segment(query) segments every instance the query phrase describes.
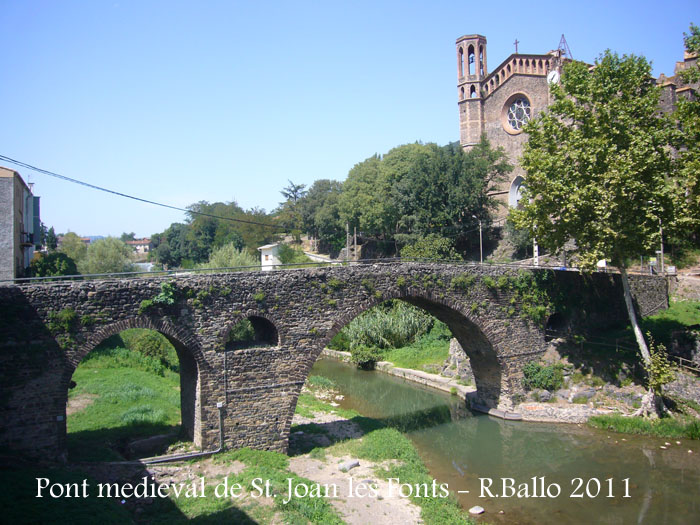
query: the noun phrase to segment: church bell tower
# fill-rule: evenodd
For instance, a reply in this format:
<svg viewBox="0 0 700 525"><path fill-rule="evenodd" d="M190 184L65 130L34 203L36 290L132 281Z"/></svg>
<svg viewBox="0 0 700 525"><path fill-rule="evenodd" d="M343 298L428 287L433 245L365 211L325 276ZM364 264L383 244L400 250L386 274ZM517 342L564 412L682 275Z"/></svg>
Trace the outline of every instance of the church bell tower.
<svg viewBox="0 0 700 525"><path fill-rule="evenodd" d="M459 38L456 43L458 74L458 101L460 125L460 143L465 150L467 150L478 143L484 130L483 105L481 84L484 78L488 75L486 53L486 37L479 35L467 35Z"/></svg>

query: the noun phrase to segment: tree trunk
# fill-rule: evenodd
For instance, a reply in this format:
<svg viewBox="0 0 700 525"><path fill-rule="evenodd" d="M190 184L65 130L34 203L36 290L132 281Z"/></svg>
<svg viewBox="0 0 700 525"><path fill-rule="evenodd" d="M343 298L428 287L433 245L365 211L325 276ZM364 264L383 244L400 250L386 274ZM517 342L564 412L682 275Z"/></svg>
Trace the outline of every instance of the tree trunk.
<svg viewBox="0 0 700 525"><path fill-rule="evenodd" d="M651 362L651 355L638 322L629 285L627 273L625 267L619 266L625 302L629 318L640 352L642 356L644 365L647 370ZM633 416L654 417L660 416L665 410L662 399L658 397L650 387L647 392L643 397L641 407L631 415Z"/></svg>
<svg viewBox="0 0 700 525"><path fill-rule="evenodd" d="M649 350L640 328L634 308L633 301L629 285L627 273L625 267L621 266L619 268L623 287L624 297L629 319L641 354L644 362L644 366L648 366L651 362L651 358Z"/></svg>

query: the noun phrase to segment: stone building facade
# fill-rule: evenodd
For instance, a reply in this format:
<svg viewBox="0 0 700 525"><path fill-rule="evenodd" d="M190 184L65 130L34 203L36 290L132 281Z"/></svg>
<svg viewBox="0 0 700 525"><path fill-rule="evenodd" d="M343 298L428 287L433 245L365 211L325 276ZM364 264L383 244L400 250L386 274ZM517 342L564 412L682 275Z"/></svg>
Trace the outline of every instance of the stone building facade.
<svg viewBox="0 0 700 525"><path fill-rule="evenodd" d="M549 83L559 81L563 63L569 59L564 58L561 50L550 51L546 54L512 54L490 73L487 64L487 41L483 35L468 35L457 38L458 99L460 130L460 143L466 151L480 142L482 134L486 136L493 147L502 147L506 152L514 169L508 181L504 182L498 190L498 199L509 206L515 206L520 197L520 191L525 175L524 170L516 162L528 137L522 132L522 126L550 104ZM499 218L507 214L507 205L499 209Z"/></svg>
<svg viewBox="0 0 700 525"><path fill-rule="evenodd" d="M486 136L493 147L503 147L514 169L508 180L499 187L497 193L499 201L507 205L499 208L497 219L505 218L509 207L517 205L526 174L518 162L528 137L522 132L522 125L528 120L535 117L551 103L549 84L560 80L564 63L571 60L559 49L543 54L512 54L489 73L487 65L487 39L481 35L465 35L456 40L460 134L460 143L466 151L478 143L482 135ZM695 98L699 85L686 85L678 73L696 65L699 57L686 53L683 61L677 62L672 78L661 74L656 83L663 87L660 102L661 109L665 112L672 112L679 97Z"/></svg>
<svg viewBox="0 0 700 525"><path fill-rule="evenodd" d="M25 276L34 253L35 245L40 244L40 226L39 197L33 196L32 191L17 172L0 166L0 281L12 279Z"/></svg>

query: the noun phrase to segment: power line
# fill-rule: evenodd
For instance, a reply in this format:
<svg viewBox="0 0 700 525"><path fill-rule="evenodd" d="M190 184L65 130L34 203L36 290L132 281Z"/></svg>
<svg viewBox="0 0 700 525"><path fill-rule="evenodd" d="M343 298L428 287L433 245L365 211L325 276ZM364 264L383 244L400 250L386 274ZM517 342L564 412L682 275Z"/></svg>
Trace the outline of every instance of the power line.
<svg viewBox="0 0 700 525"><path fill-rule="evenodd" d="M8 157L0 154L0 160L63 180L88 187L89 188L109 193L126 198L186 213L235 222L272 228L287 231L286 227L259 222L222 216L191 210L149 200L119 192L98 186L43 169L31 165Z"/></svg>

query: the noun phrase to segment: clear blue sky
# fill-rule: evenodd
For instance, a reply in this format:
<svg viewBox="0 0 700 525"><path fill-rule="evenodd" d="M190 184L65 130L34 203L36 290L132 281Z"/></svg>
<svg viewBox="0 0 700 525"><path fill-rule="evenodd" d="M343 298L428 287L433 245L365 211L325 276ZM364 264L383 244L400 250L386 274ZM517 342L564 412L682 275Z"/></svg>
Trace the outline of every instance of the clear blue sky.
<svg viewBox="0 0 700 525"><path fill-rule="evenodd" d="M557 47L563 32L575 59L591 62L607 47L621 54L642 54L653 62L654 74L670 74L683 52L682 34L692 22L700 25L700 1L481 2L461 1L278 2L156 1L67 1L0 0L0 109L0 154L62 174L115 190L182 207L197 201L236 201L243 207L276 208L287 180L308 185L321 178L343 180L354 164L398 145L418 140L443 144L458 140L455 40L461 35L477 33L488 37L488 61L491 71L514 50L513 41L517 38L523 53L544 53ZM108 195L18 168L24 179L35 183L35 194L42 196L42 220L60 232L71 230L83 235L119 235L125 231L146 237L184 219L182 214Z"/></svg>

